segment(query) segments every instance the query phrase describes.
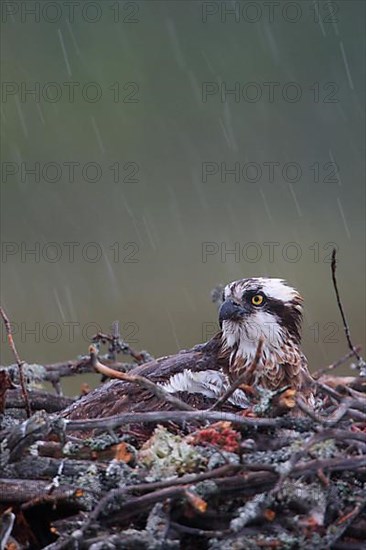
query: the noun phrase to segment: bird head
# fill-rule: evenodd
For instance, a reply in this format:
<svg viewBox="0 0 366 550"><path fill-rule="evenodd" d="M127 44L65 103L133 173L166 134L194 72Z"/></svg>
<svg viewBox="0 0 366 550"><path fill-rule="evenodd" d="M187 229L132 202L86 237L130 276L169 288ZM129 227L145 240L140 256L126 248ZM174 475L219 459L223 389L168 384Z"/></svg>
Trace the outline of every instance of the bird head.
<svg viewBox="0 0 366 550"><path fill-rule="evenodd" d="M301 339L302 299L298 292L281 279L273 278L247 278L230 283L224 288L223 301L219 311L219 320L223 335L223 341L226 348L232 349L240 356L254 356L260 338L262 338L264 351L278 350L288 343L299 344Z"/></svg>

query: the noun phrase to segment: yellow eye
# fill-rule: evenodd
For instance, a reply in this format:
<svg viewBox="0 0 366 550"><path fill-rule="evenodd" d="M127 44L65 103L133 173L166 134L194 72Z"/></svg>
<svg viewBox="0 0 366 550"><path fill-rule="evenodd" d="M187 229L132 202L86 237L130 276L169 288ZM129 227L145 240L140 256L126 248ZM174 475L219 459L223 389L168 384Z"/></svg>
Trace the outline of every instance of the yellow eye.
<svg viewBox="0 0 366 550"><path fill-rule="evenodd" d="M259 294L257 294L252 297L251 301L253 305L258 306L262 305L262 304L264 300L263 296Z"/></svg>

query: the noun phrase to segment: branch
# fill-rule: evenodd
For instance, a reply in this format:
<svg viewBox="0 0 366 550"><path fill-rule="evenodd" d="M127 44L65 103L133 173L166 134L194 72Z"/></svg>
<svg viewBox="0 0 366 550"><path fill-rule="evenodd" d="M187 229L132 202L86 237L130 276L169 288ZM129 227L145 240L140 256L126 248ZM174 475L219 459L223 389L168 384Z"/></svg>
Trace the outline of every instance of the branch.
<svg viewBox="0 0 366 550"><path fill-rule="evenodd" d="M56 412L60 411L73 403L75 399L68 397L56 395L42 390L29 390L28 393L29 401L33 411L39 410L43 409L50 413ZM9 389L6 394L5 401L5 408L23 408L24 403L20 389Z"/></svg>
<svg viewBox="0 0 366 550"><path fill-rule="evenodd" d="M22 423L15 426L11 430L3 440L1 444L2 450L0 464L3 466L9 463L20 459L26 449L27 449L36 441L48 435L50 428L50 419L45 411L37 411L34 415Z"/></svg>
<svg viewBox="0 0 366 550"><path fill-rule="evenodd" d="M265 485L274 488L278 479L278 473L268 470L268 464L266 470L261 471L247 472L247 464L229 465L212 471L211 475L199 475L194 480L194 476L184 476L180 479L176 479L150 484L133 485L110 491L99 503L89 517L86 523L82 526L81 530L84 534L92 524L98 520L108 525L129 520L142 512L147 508L151 508L156 502L164 501L168 498L174 499L186 496L186 490L204 478L209 479L214 479L217 486L220 490L220 499L227 495L244 494L246 489L258 493L258 485ZM295 466L290 475L295 478L310 474L315 474L320 468L329 471L341 471L362 468L366 465L366 457L356 457L348 459L341 458L305 461ZM131 491L141 491L146 493L140 496L132 496L125 494ZM229 474L221 478L224 468L231 468L225 473ZM110 505L114 501L116 506L115 511ZM104 512L104 517L100 518L101 512ZM245 470L245 476L239 474ZM238 473L239 475L229 475ZM105 510L109 510L108 515Z"/></svg>
<svg viewBox="0 0 366 550"><path fill-rule="evenodd" d="M338 288L336 277L336 249L334 248L332 252L331 269L332 275L332 279L337 301L337 304L339 308L343 322L343 326L348 345L352 353L357 359L359 363L365 363L361 357L358 353L356 347L353 346L350 335L350 330L348 324L341 301Z"/></svg>
<svg viewBox="0 0 366 550"><path fill-rule="evenodd" d="M227 421L239 426L256 428L261 427L288 427L295 426L299 429L306 427L303 418L278 417L276 418L258 418L244 417L237 414L206 410L197 410L193 411L160 411L137 413L131 412L108 417L93 419L73 420L61 419L67 431L86 431L96 429L114 429L122 425L130 424L172 422L183 424L190 421L209 422ZM58 418L57 422L61 421Z"/></svg>
<svg viewBox="0 0 366 550"><path fill-rule="evenodd" d="M18 365L20 382L22 393L24 399L27 417L30 418L31 414L31 410L28 398L24 376L23 369L24 361L21 361L20 357L18 353L13 339L11 325L9 320L3 308L0 306L0 314L3 319L8 338L8 342L11 349Z"/></svg>
<svg viewBox="0 0 366 550"><path fill-rule="evenodd" d="M0 478L0 500L1 504L7 504L11 505L24 503L47 493L50 484L49 480L35 479L6 479ZM74 494L75 488L70 485L63 486L54 490L53 494L64 495L66 491L70 491L69 496Z"/></svg>
<svg viewBox="0 0 366 550"><path fill-rule="evenodd" d="M130 355L138 364L142 364L149 361L153 359L153 358L148 352L144 351L138 352L132 348L120 337L119 326L118 320L112 323L112 334L107 334L100 332L93 336L92 340L94 344L104 343L108 342L110 344L109 351L111 357L115 359L117 353L121 352L126 355Z"/></svg>
<svg viewBox="0 0 366 550"><path fill-rule="evenodd" d="M123 373L112 369L104 365L98 360L96 347L93 344L89 347L91 362L95 369L102 374L111 378L116 378L123 381L137 384L144 389L154 394L158 398L174 406L176 409L188 411L193 411L194 408L175 397L160 386L159 386L147 378L143 376L132 374Z"/></svg>
<svg viewBox="0 0 366 550"><path fill-rule="evenodd" d="M328 533L326 539L327 547L335 548L335 544L342 536L347 530L354 521L360 514L363 510L366 504L365 499L360 499L356 504L351 512L340 518L332 525L328 526Z"/></svg>
<svg viewBox="0 0 366 550"><path fill-rule="evenodd" d="M240 472L243 468L243 466L238 464L228 464L210 471L199 474L189 474L185 475L180 478L173 478L162 481L149 483L143 483L125 486L108 492L99 503L90 515L86 524L82 531L84 531L97 519L102 510L108 509L108 504L115 499L120 498L127 493L132 492L151 492L183 485L188 486L210 479L217 478L227 475L228 476Z"/></svg>
<svg viewBox="0 0 366 550"><path fill-rule="evenodd" d="M354 355L355 351L358 352L361 350L361 346L356 346L355 348L350 351L342 357L330 365L326 367L320 369L311 374L312 375L314 379L318 379L324 373L335 369L342 365L349 359Z"/></svg>
<svg viewBox="0 0 366 550"><path fill-rule="evenodd" d="M16 517L14 513L12 513L12 508L10 507L4 511L1 517L0 539L1 549L9 548L14 545L8 544L8 540L11 534Z"/></svg>
<svg viewBox="0 0 366 550"><path fill-rule="evenodd" d="M317 423L326 426L332 426L338 423L346 416L347 416L355 420L366 422L365 403L360 399L353 399L348 397L344 398L340 395L341 399L335 411L327 416L321 415L315 412L299 397L296 400L296 402L302 412L306 414ZM334 397L338 393L326 386L319 385L322 389Z"/></svg>

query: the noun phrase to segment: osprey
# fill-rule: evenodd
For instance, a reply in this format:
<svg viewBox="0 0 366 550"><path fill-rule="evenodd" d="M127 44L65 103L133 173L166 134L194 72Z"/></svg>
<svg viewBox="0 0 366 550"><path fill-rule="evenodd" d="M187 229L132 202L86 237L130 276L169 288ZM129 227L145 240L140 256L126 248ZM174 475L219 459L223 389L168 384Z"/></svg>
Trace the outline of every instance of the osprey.
<svg viewBox="0 0 366 550"><path fill-rule="evenodd" d="M219 314L219 321L221 329L222 355L228 358L221 372L211 370L195 373L188 370L174 376L163 386L167 391L175 392L201 393L212 398L218 398L226 388L240 376L244 385L275 391L285 387L297 390L309 387L312 379L307 367L307 360L300 348L302 312L302 296L282 279L270 278L247 278L230 283L225 287ZM249 404L242 391L237 389L228 401L235 405L244 407ZM261 352L254 372L252 368L260 340L262 341Z"/></svg>
<svg viewBox="0 0 366 550"><path fill-rule="evenodd" d="M230 353L227 373L231 382L243 374L244 384L255 385L274 391L285 386L298 390L312 380L307 367L307 361L300 348L302 313L302 298L297 291L281 279L271 278L247 278L228 284L225 288L219 314L219 319L222 330L222 346ZM263 343L260 356L254 373L250 368L253 363L260 338Z"/></svg>
<svg viewBox="0 0 366 550"><path fill-rule="evenodd" d="M168 392L174 394L196 408L208 408L240 376L244 385L260 389L277 390L283 387L302 391L309 387L312 379L307 368L307 360L300 350L302 310L302 299L298 292L281 279L269 278L247 278L228 284L225 288L219 313L220 333L207 343L176 355L159 359L134 368L130 373L146 376ZM132 383L118 380L112 380L92 392L66 409L61 415L72 419L108 416L126 411L144 411L171 407L148 391ZM224 408L230 407L236 410L248 407L250 402L244 390L239 388L230 396ZM261 354L253 372L253 363L260 339L262 341Z"/></svg>

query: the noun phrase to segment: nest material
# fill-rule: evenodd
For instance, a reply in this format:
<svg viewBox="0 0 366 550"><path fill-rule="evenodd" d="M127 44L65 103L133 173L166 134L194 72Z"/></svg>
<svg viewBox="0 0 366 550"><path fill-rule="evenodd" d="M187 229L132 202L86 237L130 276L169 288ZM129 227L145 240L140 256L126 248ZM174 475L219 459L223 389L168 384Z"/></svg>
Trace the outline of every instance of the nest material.
<svg viewBox="0 0 366 550"><path fill-rule="evenodd" d="M2 419L0 496L3 537L7 537L5 548L25 546L33 548L154 549L178 548L227 549L299 548L362 549L366 538L366 426L364 380L358 380L357 390L342 386L340 377L337 390L330 388L317 415L257 417L254 413L236 414L217 411L145 411L133 418L133 425L149 423L152 434L143 441L131 428L131 412L112 419L101 419L98 431L90 439L75 439L72 433L88 433L88 421L66 422L59 417L43 411L35 412L31 418L24 420L24 410L10 407L12 400L5 402L5 413ZM29 391L30 402L34 412L37 401ZM57 398L53 395L50 404L53 412ZM60 411L65 406L64 398L60 397ZM39 407L44 407L46 401L43 394Z"/></svg>

